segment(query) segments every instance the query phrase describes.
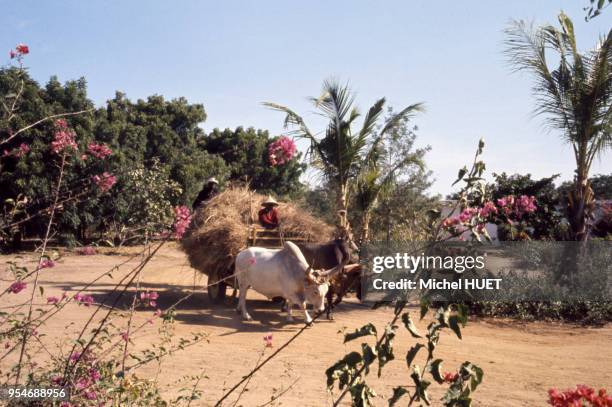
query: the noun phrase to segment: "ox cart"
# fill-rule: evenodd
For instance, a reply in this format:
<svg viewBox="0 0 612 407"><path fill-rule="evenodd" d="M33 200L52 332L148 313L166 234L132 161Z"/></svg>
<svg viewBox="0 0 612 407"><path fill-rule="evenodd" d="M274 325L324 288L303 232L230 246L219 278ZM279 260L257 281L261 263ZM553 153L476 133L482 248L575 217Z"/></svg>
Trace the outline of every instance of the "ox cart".
<svg viewBox="0 0 612 407"><path fill-rule="evenodd" d="M257 246L260 247L279 249L283 247L284 242L288 241L297 242L306 242L309 240L301 236L283 231L282 228L270 229L266 229L258 225L253 224L248 227L249 231L247 240L245 243L245 248ZM218 304L224 302L228 287L237 288L236 280L233 276L234 272L234 259L232 258L229 266L224 269L212 270L208 275L208 286L207 290L210 301Z"/></svg>

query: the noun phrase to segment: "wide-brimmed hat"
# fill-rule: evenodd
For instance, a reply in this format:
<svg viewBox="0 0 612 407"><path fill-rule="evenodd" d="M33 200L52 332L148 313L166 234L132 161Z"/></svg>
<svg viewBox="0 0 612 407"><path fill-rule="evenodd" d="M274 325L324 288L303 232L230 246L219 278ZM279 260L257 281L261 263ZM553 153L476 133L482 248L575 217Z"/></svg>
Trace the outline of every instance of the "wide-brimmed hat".
<svg viewBox="0 0 612 407"><path fill-rule="evenodd" d="M268 197L264 202L263 200L262 205L267 205L278 206L279 204L272 196L268 196Z"/></svg>
<svg viewBox="0 0 612 407"><path fill-rule="evenodd" d="M214 177L210 177L206 182L206 184L214 183L215 184L219 184L218 180Z"/></svg>

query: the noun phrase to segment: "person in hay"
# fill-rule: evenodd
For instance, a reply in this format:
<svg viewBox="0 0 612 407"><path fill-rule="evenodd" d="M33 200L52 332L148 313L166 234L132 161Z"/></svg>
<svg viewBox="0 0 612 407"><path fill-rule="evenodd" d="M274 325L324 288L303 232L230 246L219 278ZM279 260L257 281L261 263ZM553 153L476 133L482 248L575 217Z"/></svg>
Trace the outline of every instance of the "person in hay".
<svg viewBox="0 0 612 407"><path fill-rule="evenodd" d="M202 189L199 193L192 205L194 211L203 203L205 203L211 199L219 193L219 181L214 177L212 177L207 180Z"/></svg>
<svg viewBox="0 0 612 407"><path fill-rule="evenodd" d="M278 227L280 223L279 213L278 209L279 203L270 195L262 204L262 208L259 210L258 215L259 222L264 228L269 229L274 229Z"/></svg>

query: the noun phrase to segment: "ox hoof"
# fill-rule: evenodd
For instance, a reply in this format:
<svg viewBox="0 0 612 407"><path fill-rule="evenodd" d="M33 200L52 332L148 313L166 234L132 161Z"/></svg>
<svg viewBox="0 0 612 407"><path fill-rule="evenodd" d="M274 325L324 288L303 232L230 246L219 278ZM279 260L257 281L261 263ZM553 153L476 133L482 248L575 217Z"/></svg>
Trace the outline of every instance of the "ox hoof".
<svg viewBox="0 0 612 407"><path fill-rule="evenodd" d="M245 316L243 316L243 319L246 321L251 321L254 319L249 315L248 314Z"/></svg>
<svg viewBox="0 0 612 407"><path fill-rule="evenodd" d="M334 320L334 316L330 314L327 315L327 320L332 321Z"/></svg>

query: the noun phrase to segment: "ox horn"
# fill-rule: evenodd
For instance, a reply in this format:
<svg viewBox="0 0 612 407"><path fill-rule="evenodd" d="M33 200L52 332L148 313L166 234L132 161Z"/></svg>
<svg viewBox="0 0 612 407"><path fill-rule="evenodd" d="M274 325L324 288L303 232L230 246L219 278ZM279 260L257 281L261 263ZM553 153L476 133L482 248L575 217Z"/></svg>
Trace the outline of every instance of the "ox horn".
<svg viewBox="0 0 612 407"><path fill-rule="evenodd" d="M323 278L328 279L332 277L342 271L343 267L342 263L328 270L323 270L323 271L319 273L319 276Z"/></svg>

